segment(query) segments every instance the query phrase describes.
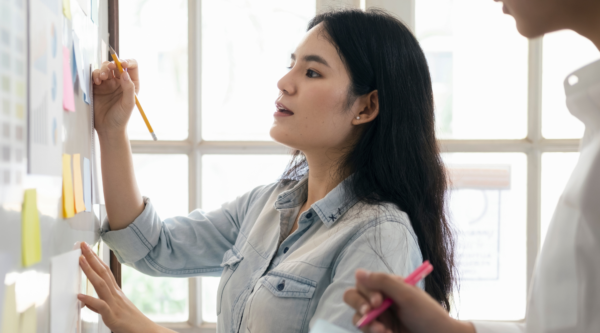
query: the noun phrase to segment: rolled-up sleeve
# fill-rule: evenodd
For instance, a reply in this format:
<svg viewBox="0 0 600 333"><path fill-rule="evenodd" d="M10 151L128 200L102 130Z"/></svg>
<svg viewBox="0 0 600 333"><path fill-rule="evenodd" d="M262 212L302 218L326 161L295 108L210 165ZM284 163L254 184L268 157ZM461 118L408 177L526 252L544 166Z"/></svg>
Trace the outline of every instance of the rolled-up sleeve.
<svg viewBox="0 0 600 333"><path fill-rule="evenodd" d="M355 272L359 268L371 271L382 272L405 276L409 274L422 263L422 257L415 237L403 223L397 222L383 222L367 227L353 237L340 255L333 270L332 283L327 287L311 320L311 326L320 318L354 332L360 332L352 325L352 318L355 311L343 302L343 294L347 289L355 286ZM421 281L418 286L423 288L425 284Z"/></svg>
<svg viewBox="0 0 600 333"><path fill-rule="evenodd" d="M225 204L219 209L206 213L200 210L195 210L188 215L169 218L162 221L148 198L144 198L145 207L142 213L126 228L115 231L110 230L108 219L104 221L100 232L103 240L113 251L120 262L151 276L163 276L182 277L203 275L208 276L219 276L222 271L221 263L224 253L234 246L241 224L248 209L263 187L259 187L239 197L233 201Z"/></svg>

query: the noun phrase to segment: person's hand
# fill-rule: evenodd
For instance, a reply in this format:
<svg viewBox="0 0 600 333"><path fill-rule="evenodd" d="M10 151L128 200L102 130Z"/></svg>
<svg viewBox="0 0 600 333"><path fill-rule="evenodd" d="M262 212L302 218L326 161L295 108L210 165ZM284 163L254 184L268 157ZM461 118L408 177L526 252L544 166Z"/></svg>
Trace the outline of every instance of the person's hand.
<svg viewBox="0 0 600 333"><path fill-rule="evenodd" d="M362 332L383 333L433 333L437 332L460 333L475 333L475 329L470 323L458 321L451 318L441 305L432 298L424 291L417 287L406 284L402 278L384 273L373 273L362 270L356 270L356 288L349 288L344 295L344 301L356 311L353 320L354 325L365 314L381 305L386 296L393 300L393 305L368 325L362 328Z"/></svg>
<svg viewBox="0 0 600 333"><path fill-rule="evenodd" d="M96 69L92 73L94 99L95 127L99 135L116 132L121 133L125 133L127 124L135 105L135 95L139 90L140 83L137 60L131 59L121 61L122 66L125 71L121 74L114 62L104 62L100 69Z"/></svg>
<svg viewBox="0 0 600 333"><path fill-rule="evenodd" d="M114 333L155 332L159 331L160 327L144 316L124 294L118 286L110 269L91 249L84 241L81 244L82 255L79 260L82 269L94 287L99 297L99 299L83 294L78 294L78 299L91 310L101 315L104 322Z"/></svg>

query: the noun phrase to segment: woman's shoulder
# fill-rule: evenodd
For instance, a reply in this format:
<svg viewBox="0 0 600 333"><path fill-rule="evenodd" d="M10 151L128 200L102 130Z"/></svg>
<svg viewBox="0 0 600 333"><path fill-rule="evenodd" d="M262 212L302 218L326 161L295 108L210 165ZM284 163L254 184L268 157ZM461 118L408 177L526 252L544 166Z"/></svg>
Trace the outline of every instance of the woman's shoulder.
<svg viewBox="0 0 600 333"><path fill-rule="evenodd" d="M416 235L413 228L408 214L393 203L376 203L358 202L346 213L345 224L354 228L355 239L365 234L369 234L374 232L391 234L396 236L410 234L416 241Z"/></svg>

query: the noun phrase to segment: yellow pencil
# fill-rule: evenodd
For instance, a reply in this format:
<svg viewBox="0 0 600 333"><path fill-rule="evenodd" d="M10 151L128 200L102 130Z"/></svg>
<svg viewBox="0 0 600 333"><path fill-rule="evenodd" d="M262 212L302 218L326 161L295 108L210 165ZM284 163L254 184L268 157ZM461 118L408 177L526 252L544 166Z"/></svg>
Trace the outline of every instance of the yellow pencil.
<svg viewBox="0 0 600 333"><path fill-rule="evenodd" d="M154 141L157 141L157 138L150 124L136 95L135 96L135 102L140 113L149 131L152 136ZM116 53L113 48L110 46L110 53L120 73L123 73L123 69L120 61Z"/></svg>

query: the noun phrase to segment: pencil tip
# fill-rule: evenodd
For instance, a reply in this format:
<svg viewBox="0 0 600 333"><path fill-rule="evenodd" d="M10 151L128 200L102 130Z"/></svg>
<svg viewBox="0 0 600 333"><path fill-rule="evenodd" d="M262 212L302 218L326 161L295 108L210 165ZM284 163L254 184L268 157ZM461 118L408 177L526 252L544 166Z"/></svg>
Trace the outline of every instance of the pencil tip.
<svg viewBox="0 0 600 333"><path fill-rule="evenodd" d="M113 47L109 45L111 55L112 54L116 54L116 51L112 48Z"/></svg>
<svg viewBox="0 0 600 333"><path fill-rule="evenodd" d="M155 133L152 132L151 134L153 138L154 141L157 141L157 135L156 137Z"/></svg>

